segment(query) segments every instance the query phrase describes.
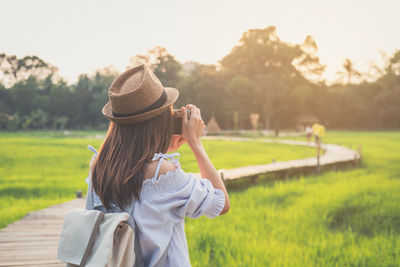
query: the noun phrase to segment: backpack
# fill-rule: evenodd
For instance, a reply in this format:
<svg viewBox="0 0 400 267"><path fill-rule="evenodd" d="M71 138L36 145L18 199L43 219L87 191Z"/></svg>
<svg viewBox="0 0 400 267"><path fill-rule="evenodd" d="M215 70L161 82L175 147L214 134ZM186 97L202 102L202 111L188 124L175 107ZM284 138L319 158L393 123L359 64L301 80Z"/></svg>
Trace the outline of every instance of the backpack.
<svg viewBox="0 0 400 267"><path fill-rule="evenodd" d="M132 215L134 204L129 212L110 212L106 213L95 209L74 209L68 212L64 221L61 235L59 240L57 257L61 261L66 263L66 267L84 266L93 267L105 266L110 267L142 267L144 265L137 235L128 222L129 218L134 222ZM171 242L155 266L160 267L165 265L167 255ZM88 146L89 149L97 153L92 146Z"/></svg>
<svg viewBox="0 0 400 267"><path fill-rule="evenodd" d="M110 213L105 213L98 210L72 209L66 216L58 246L58 259L66 263L66 267L79 266L112 266L125 267L140 266L139 259L135 254L135 235L134 231L127 222L130 215L126 212Z"/></svg>

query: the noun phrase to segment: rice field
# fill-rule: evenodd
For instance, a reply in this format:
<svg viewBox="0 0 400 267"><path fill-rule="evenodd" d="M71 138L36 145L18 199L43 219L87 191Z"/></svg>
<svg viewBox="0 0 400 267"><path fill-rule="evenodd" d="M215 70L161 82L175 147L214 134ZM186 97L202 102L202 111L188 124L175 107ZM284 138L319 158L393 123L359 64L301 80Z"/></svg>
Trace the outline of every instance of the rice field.
<svg viewBox="0 0 400 267"><path fill-rule="evenodd" d="M228 213L214 219L203 218L195 219L186 218L186 228L191 262L193 266L400 266L400 132L330 132L324 142L346 145L355 148L361 144L363 149L363 156L361 168L327 172L319 176L304 176L291 180L257 185L242 191L230 192L231 208Z"/></svg>
<svg viewBox="0 0 400 267"><path fill-rule="evenodd" d="M231 209L227 214L213 219L206 218L186 219L186 232L192 266L400 266L400 132L362 132L337 131L328 133L324 142L345 145L355 149L362 144L363 157L361 167L327 172L320 175L298 176L290 180L269 182L264 179L254 186L230 191ZM89 143L97 149L102 140L92 138L99 132L73 132L67 136L58 132L30 132L26 133L0 133L0 228L20 218L27 212L75 198L75 190L79 189L86 193L87 187L84 181L88 172L88 165L92 152L86 148ZM315 150L305 147L298 147L258 142L256 138L254 142L240 142L209 140L204 142L211 159L217 167L225 169L253 164L269 163L274 159L278 161L314 156ZM187 146L180 149L182 167L188 171L197 172L197 166Z"/></svg>
<svg viewBox="0 0 400 267"><path fill-rule="evenodd" d="M105 132L67 132L31 131L29 132L0 133L0 229L8 224L23 217L26 213L75 198L75 191L80 190L86 195L87 185L84 181L88 174L89 162L93 152L86 148L89 144L98 149L103 139L94 139ZM212 161L218 169L226 169L254 164L270 163L273 159L277 160L287 160L314 156L314 150L306 147L295 147L278 144L269 144L258 142L240 142L209 140L205 140L204 144ZM189 172L198 172L197 164L187 145L183 145L179 150L181 156L180 160L183 169Z"/></svg>

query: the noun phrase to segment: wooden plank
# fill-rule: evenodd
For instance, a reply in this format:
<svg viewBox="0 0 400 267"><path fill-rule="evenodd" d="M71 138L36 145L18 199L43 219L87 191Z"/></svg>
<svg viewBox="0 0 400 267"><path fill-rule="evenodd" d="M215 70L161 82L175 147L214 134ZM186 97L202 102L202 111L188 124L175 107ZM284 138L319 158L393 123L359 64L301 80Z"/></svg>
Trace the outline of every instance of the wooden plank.
<svg viewBox="0 0 400 267"><path fill-rule="evenodd" d="M31 261L40 261L38 260L46 261L50 260L57 261L57 253L55 254L53 253L58 251L46 249L48 250L30 250L26 251L21 254L22 251L15 251L15 253L2 253L0 254L0 258L4 261L9 261L11 262L17 260L21 262L25 262L29 263Z"/></svg>
<svg viewBox="0 0 400 267"><path fill-rule="evenodd" d="M61 262L57 260L40 260L36 261L27 262L21 261L5 261L0 262L0 266L3 267L7 266L8 267L27 266L65 266L66 264Z"/></svg>
<svg viewBox="0 0 400 267"><path fill-rule="evenodd" d="M12 225L14 226L7 227L1 230L0 233L15 232L22 231L26 231L26 225ZM30 224L29 226L31 231L36 231L42 229L43 229L43 225L38 224L34 225L35 224ZM56 225L52 224L51 225L47 225L46 227L49 231L53 229L54 230L62 229L62 225L60 224Z"/></svg>
<svg viewBox="0 0 400 267"><path fill-rule="evenodd" d="M25 217L18 221L10 224L5 228L0 231L0 266L65 266L65 263L60 262L57 258L57 249L63 223L66 215L69 210L76 208L84 208L86 199L82 198L72 200L68 202L52 206L48 208L28 213Z"/></svg>
<svg viewBox="0 0 400 267"><path fill-rule="evenodd" d="M41 238L36 236L32 236L34 237L25 237L27 238L20 237L22 238L16 237L11 237L7 240L1 240L0 243L11 243L28 242L36 242L36 245L39 241L40 243ZM46 239L47 241L51 241L58 242L58 237L47 237Z"/></svg>
<svg viewBox="0 0 400 267"><path fill-rule="evenodd" d="M56 242L52 241L46 242L44 241L39 244L37 242L33 242L13 243L4 243L0 244L0 250L3 251L11 251L25 249L23 250L29 249L33 247L38 248L53 248L56 246L58 246L58 241Z"/></svg>

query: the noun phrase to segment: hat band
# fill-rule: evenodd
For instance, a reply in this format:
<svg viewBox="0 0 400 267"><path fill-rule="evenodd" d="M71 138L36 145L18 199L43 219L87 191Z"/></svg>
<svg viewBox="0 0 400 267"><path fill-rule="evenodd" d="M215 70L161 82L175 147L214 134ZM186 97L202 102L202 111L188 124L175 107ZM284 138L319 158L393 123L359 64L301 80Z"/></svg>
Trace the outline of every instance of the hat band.
<svg viewBox="0 0 400 267"><path fill-rule="evenodd" d="M166 101L167 99L167 94L165 90L163 90L163 92L159 98L154 103L147 107L143 109L136 112L130 113L126 113L122 114L120 113L116 113L112 111L113 116L118 117L125 117L137 115L144 113L145 113L154 109L160 108Z"/></svg>

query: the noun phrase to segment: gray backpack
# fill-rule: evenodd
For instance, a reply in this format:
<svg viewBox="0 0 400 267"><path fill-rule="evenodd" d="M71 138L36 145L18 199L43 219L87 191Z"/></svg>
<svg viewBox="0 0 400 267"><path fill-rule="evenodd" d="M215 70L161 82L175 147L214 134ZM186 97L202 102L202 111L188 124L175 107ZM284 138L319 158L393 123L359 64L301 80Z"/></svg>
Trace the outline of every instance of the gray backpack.
<svg viewBox="0 0 400 267"><path fill-rule="evenodd" d="M58 246L58 259L66 263L66 267L79 266L117 266L121 267L144 266L140 264L141 260L135 252L135 232L127 222L130 216L128 212L106 213L98 210L74 209L67 213Z"/></svg>
<svg viewBox="0 0 400 267"><path fill-rule="evenodd" d="M94 209L74 209L68 212L64 221L63 227L58 246L58 260L65 262L67 267L83 266L96 267L100 266L119 267L140 267L144 266L142 255L139 244L139 240L135 230L136 226L132 215L134 204L129 212L124 211L120 212L105 212ZM160 267L164 266L171 241L167 248L155 266ZM87 147L97 154L97 151L91 146ZM130 227L134 224L134 228Z"/></svg>

